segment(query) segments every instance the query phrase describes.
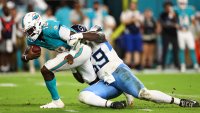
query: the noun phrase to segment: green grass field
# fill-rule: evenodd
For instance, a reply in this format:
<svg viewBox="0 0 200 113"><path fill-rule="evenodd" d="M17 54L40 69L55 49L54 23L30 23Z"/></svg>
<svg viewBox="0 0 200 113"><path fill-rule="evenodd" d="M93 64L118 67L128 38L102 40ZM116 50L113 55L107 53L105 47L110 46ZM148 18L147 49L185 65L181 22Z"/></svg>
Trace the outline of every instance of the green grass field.
<svg viewBox="0 0 200 113"><path fill-rule="evenodd" d="M200 113L200 108L180 108L179 106L173 105L157 104L150 102L142 101L135 98L134 106L125 108L127 109L116 110L108 108L102 108L94 107L83 104L79 102L77 98L80 91L88 85L84 84L81 84L75 81L69 72L64 72L56 74L58 85L58 89L60 93L61 97L65 104L65 108L61 109L40 109L39 106L47 103L51 101L50 96L44 84L43 79L39 72L34 75L30 75L29 73L20 73L0 74L0 113L65 113L69 112L90 113L144 113L148 112L157 113ZM195 99L200 101L200 74L198 73L196 74L156 74L152 75L140 74L137 75L146 86L147 88L152 89L157 89L167 93L171 95L183 98ZM125 100L123 95L113 100Z"/></svg>

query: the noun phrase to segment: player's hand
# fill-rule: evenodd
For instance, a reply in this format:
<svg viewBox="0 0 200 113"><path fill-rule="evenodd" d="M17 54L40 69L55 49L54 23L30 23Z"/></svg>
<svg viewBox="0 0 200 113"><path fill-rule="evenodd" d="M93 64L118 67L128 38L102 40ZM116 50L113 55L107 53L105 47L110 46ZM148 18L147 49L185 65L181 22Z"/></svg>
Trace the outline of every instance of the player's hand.
<svg viewBox="0 0 200 113"><path fill-rule="evenodd" d="M71 35L69 39L68 44L71 46L76 46L76 44L77 44L79 40L83 38L83 34L81 33L78 33Z"/></svg>
<svg viewBox="0 0 200 113"><path fill-rule="evenodd" d="M73 61L74 59L72 55L71 54L67 54L69 55L65 56L64 60L67 60L67 63L71 65L75 62Z"/></svg>
<svg viewBox="0 0 200 113"><path fill-rule="evenodd" d="M31 49L28 51L27 58L29 60L37 59L39 56L40 58L41 52L37 53L34 53Z"/></svg>

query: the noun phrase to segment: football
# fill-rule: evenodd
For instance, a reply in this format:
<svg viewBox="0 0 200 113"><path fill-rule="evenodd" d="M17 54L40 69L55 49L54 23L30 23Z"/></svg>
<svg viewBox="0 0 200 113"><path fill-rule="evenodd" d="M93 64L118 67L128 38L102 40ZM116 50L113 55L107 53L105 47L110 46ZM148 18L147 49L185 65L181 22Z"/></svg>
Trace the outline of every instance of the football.
<svg viewBox="0 0 200 113"><path fill-rule="evenodd" d="M41 48L39 46L33 45L31 46L31 50L33 53L40 54L41 52Z"/></svg>

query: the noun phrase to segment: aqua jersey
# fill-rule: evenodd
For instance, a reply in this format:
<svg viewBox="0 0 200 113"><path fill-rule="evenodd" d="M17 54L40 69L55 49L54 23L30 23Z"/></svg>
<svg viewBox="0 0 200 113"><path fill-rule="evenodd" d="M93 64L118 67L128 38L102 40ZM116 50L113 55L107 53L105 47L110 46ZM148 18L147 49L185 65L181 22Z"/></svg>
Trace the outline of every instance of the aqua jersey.
<svg viewBox="0 0 200 113"><path fill-rule="evenodd" d="M38 39L37 38L34 42L30 40L27 37L27 44L30 45L36 45L42 47L43 47L49 50L53 50L58 52L62 52L70 49L71 47L66 43L68 42L64 40L60 37L59 32L59 30L61 26L66 28L66 29L70 30L71 29L67 27L62 25L57 21L51 20L47 20L42 29L42 34L43 38L42 40Z"/></svg>
<svg viewBox="0 0 200 113"><path fill-rule="evenodd" d="M182 9L176 6L175 8L174 6L174 10L178 16L179 20L178 18L179 24L182 28L186 28L187 29L191 26L192 22L192 18L194 17L195 13L195 11L193 7L192 6L188 6L184 9Z"/></svg>

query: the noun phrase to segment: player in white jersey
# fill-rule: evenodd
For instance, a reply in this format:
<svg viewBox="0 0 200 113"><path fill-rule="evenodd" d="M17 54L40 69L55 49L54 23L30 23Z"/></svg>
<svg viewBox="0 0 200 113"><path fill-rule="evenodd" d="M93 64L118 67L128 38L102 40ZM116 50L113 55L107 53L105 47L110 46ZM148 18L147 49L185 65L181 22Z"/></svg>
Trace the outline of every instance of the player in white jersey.
<svg viewBox="0 0 200 113"><path fill-rule="evenodd" d="M83 35L87 32L80 33L72 35L71 36L69 41L69 45L76 47L81 41L86 40L91 42L85 42L92 47L92 53L91 60L95 71L101 80L97 83L90 86L82 91L79 96L79 100L82 102L91 105L105 107L111 103L103 98L110 98L114 95L116 95L121 92L119 92L119 91L127 93L139 99L150 101L158 103L163 103L174 104L178 105L182 107L199 107L199 103L196 101L176 98L159 91L155 90L151 90L147 89L139 79L134 75L129 67L125 65L121 59L118 56L110 44L106 41L105 37L100 37L96 38L92 37L88 38L84 38ZM93 26L89 32L92 32L101 31L101 28L98 26ZM110 86L108 87L113 87L113 89L106 89L105 85ZM101 32L97 32L101 35L103 35ZM117 89L118 91L115 90Z"/></svg>
<svg viewBox="0 0 200 113"><path fill-rule="evenodd" d="M185 56L185 50L186 46L188 47L190 55L194 68L195 69L198 71L199 71L199 67L196 56L195 49L195 40L193 34L191 30L191 26L194 25L195 25L195 11L193 7L188 5L188 0L177 0L177 4L178 4L175 8L174 6L174 11L175 11L178 17L179 25L178 35L178 39L180 51L180 58L181 68L181 72L185 72L186 71Z"/></svg>

